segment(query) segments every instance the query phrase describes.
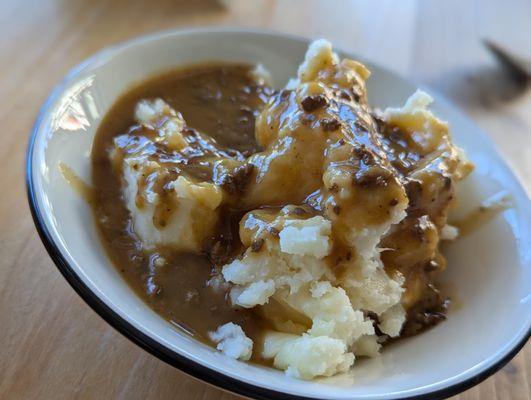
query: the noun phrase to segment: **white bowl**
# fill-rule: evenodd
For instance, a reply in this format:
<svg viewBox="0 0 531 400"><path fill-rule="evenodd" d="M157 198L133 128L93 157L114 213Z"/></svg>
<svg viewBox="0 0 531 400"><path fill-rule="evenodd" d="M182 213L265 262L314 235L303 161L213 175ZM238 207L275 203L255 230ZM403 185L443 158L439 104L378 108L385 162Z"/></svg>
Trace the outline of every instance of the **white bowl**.
<svg viewBox="0 0 531 400"><path fill-rule="evenodd" d="M165 32L137 39L101 52L75 68L53 92L42 108L34 127L27 154L27 174L28 196L36 226L47 249L63 275L84 300L111 325L140 346L166 362L196 377L237 393L262 399L365 399L442 398L466 389L489 376L511 359L527 341L531 332L531 210L529 198L487 137L467 118L437 95L434 110L450 122L455 141L465 149L478 168L463 186L461 203L464 209L477 205L481 199L500 190L507 190L513 196L514 206L472 234L459 240L448 249L449 268L445 274L461 304L444 323L418 336L402 340L384 349L381 357L358 361L350 374L308 382L288 378L282 372L230 359L179 331L151 310L125 283L107 257L97 235L90 208L65 181L58 169L58 162L65 162L83 179L90 181L91 171L90 154L93 138L100 121L117 97L133 84L157 72L184 65L209 60L260 62L271 71L277 86L283 85L295 72L308 46L308 40L284 35L236 29L209 29ZM366 62L372 73L368 87L371 104L379 106L400 105L415 90L415 86L381 67Z"/></svg>

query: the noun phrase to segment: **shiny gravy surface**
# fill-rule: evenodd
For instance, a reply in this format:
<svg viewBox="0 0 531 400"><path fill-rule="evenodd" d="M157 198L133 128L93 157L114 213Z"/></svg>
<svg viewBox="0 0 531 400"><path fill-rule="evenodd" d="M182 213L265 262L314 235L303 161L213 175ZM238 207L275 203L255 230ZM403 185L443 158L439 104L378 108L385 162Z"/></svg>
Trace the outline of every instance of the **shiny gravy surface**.
<svg viewBox="0 0 531 400"><path fill-rule="evenodd" d="M103 242L110 257L126 281L145 302L159 314L176 326L200 340L208 341L207 332L214 330L220 325L232 321L242 326L251 338L260 333L260 320L249 310L232 308L226 297L206 287L213 266L207 255L177 254L169 249L159 249L158 255L163 252L166 263L163 268L157 268L157 257L144 254L139 241L132 230L130 215L123 202L120 181L113 172L108 153L115 137L126 132L134 125L134 109L138 101L145 98L162 98L174 108L181 112L189 125L200 132L206 132L222 146L243 153L255 151L258 147L254 138L255 114L264 101L263 87L257 87L248 75L250 67L245 65L206 65L197 67L169 72L155 77L130 90L115 103L102 122L97 133L92 150L94 194L94 210Z"/></svg>
<svg viewBox="0 0 531 400"><path fill-rule="evenodd" d="M312 136L304 133L319 126L326 132L337 132L341 120L361 145L352 151L357 164L344 166L357 170L353 184L366 205L374 204L370 212L352 220L372 218L372 222L384 220L403 194L398 190L392 191L399 181L405 185L409 202L408 215L383 242L382 259L389 274L397 269L405 278L406 293L403 302L408 310L408 320L402 332L409 335L443 320L449 302L431 283L431 273L443 270L445 261L438 251L435 225L423 226L421 216L428 215L439 225L443 224L454 193L453 185L434 161L433 166L424 157L434 150L418 148L404 139L403 131L393 126L384 126L383 122L358 105L352 94L335 93L327 113L317 119L310 119L304 115L293 121L290 105L296 101L288 91L275 92L251 79L249 73L251 67L246 65L213 64L190 67L156 76L131 89L115 103L102 122L96 135L92 153L94 190L92 203L102 239L110 257L127 282L150 307L177 327L200 340L208 341L208 332L227 322L239 324L254 342L266 326L266 320L248 309L232 308L226 294L211 290L206 283L221 265L241 252L242 247L238 233L238 223L244 214L262 204L257 221L267 220L267 215L285 204L301 204L291 212L309 216L321 213L322 193L303 198L321 184L322 170L311 170L323 165L324 142L322 138L316 137L313 144L304 143ZM109 154L114 139L121 135L127 140L136 136L122 134L142 129L134 121L134 108L141 99L161 98L182 114L187 125L186 135L197 137L192 155L187 160L167 159L167 163L174 163L192 176L215 182L210 161L219 154L234 160L235 165L251 160L244 169L234 168L220 178L220 185L234 197L233 207L223 210L221 223L202 254L177 253L169 248L158 248L156 253L144 254L140 241L133 232L130 214L124 204L120 180L114 172ZM280 164L269 166L268 154L260 155L261 146L255 139L256 118L269 99L269 107L289 123L297 124L301 133L299 140L316 154L316 162L302 170ZM239 180L263 171L266 182L270 173L271 181L268 185L249 187L245 202L238 201ZM332 163L351 150L341 139L325 153ZM269 141L267 127L275 122L268 119L258 123L262 128L258 140L265 144ZM350 258L350 252L338 242L330 259ZM340 216L355 205L331 203L333 215ZM415 175L410 177L410 172L419 165L424 165L424 191ZM278 176L290 184L280 191L287 199L279 199L274 189ZM304 107L311 114L320 96L310 96ZM154 223L163 226L169 206L162 208ZM395 170L395 176L382 177L382 168ZM333 184L324 195L334 197ZM134 147L136 143L120 143L123 148ZM296 150L297 141L287 151ZM299 174L317 176L313 180ZM159 262L162 257L166 260L163 267ZM161 157L154 147L154 156Z"/></svg>

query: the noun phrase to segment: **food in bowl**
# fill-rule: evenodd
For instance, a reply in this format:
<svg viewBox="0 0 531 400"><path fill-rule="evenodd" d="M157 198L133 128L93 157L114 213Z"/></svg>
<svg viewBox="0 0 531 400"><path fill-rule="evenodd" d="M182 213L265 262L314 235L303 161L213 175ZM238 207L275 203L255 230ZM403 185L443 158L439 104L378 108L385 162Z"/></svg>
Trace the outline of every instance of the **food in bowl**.
<svg viewBox="0 0 531 400"><path fill-rule="evenodd" d="M214 63L191 66L156 76L128 91L109 111L98 129L93 148L94 211L105 248L125 279L152 308L178 328L214 346L229 357L268 364L302 380L348 371L357 357L376 355L389 340L416 333L445 319L447 301L436 288L433 278L446 267L439 242L456 238L458 231L446 223L448 210L455 204L455 184L471 172L472 166L462 151L452 143L447 124L434 116L428 107L432 99L423 92L414 93L403 107L377 111L368 105L365 83L371 73L360 63L349 59L340 60L327 41L321 40L312 43L296 76L281 90L272 89L264 67L238 64Z"/></svg>

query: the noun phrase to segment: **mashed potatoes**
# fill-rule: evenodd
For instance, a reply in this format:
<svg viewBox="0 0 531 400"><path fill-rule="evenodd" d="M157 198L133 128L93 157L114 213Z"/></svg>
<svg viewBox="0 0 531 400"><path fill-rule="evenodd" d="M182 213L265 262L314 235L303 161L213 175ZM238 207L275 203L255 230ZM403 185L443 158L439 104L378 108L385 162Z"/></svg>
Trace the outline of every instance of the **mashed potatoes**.
<svg viewBox="0 0 531 400"><path fill-rule="evenodd" d="M131 213L134 231L140 238L146 250L154 249L158 246L167 246L184 251L199 251L204 240L212 231L219 218L218 208L223 200L222 190L212 183L195 181L190 177L179 175L174 165L162 162L149 148L155 144L161 145L173 151L186 151L189 146L183 134L185 122L182 116L160 99L152 101L142 101L136 106L135 117L145 133L149 131L149 136L143 136L143 140L124 140L124 135L115 139L115 147L112 155L114 164L122 171L125 204Z"/></svg>
<svg viewBox="0 0 531 400"><path fill-rule="evenodd" d="M206 135L188 128L184 117L161 99L140 101L136 109L137 131L115 138L112 160L122 179L124 203L131 214L133 229L147 253L168 247L175 251L209 255L214 265L209 287L226 293L233 308L252 310L266 328L250 339L240 326L229 321L208 334L219 350L233 359L263 359L294 377L308 379L347 371L359 356L376 356L387 339L400 336L409 314L431 289L431 274L444 268L444 259L439 251L439 239L454 239L458 232L446 224L447 211L453 203L455 182L465 177L472 168L461 150L452 144L447 124L435 117L428 108L432 98L422 92L415 93L403 107L376 112L368 106L365 82L371 73L360 63L346 59L340 60L327 41L321 40L312 43L294 79L282 90L271 93L256 118L255 135L260 151L244 154L224 148ZM239 224L236 237L220 232L226 221ZM260 85L271 79L262 67L251 72Z"/></svg>
<svg viewBox="0 0 531 400"><path fill-rule="evenodd" d="M250 359L252 354L253 342L246 336L241 327L231 322L230 322L221 326L214 332L210 332L210 337L213 342L217 344L217 349L231 358L240 359L245 361Z"/></svg>

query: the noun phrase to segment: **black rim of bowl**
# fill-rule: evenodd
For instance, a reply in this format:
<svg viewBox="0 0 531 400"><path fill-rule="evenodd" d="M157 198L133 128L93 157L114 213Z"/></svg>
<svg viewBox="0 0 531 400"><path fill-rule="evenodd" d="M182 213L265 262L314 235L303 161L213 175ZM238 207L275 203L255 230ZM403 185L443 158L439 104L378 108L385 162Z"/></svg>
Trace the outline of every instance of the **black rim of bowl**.
<svg viewBox="0 0 531 400"><path fill-rule="evenodd" d="M33 168L33 157L35 141L47 110L68 85L73 78L105 54L139 40L153 40L161 35L168 34L203 32L211 32L216 30L191 29L193 30L176 30L161 32L137 38L127 42L110 47L96 54L73 68L61 83L56 86L41 108L34 124L29 141L26 155L25 176L28 200L33 220L39 235L49 255L62 275L83 300L103 319L124 336L159 359L189 375L225 390L256 399L265 400L275 399L302 400L315 400L315 398L288 394L258 386L230 377L191 360L183 356L161 344L135 327L115 312L92 291L73 270L53 239L47 228L36 198L32 172ZM396 399L407 400L425 400L444 399L464 391L478 384L499 370L513 358L523 347L531 336L531 327L521 340L510 351L494 364L463 381L438 390L418 395L403 397L399 395ZM309 40L298 37L266 31L233 29L220 29L219 32L240 32L289 37L307 42Z"/></svg>

